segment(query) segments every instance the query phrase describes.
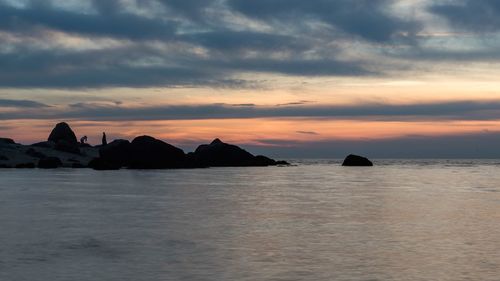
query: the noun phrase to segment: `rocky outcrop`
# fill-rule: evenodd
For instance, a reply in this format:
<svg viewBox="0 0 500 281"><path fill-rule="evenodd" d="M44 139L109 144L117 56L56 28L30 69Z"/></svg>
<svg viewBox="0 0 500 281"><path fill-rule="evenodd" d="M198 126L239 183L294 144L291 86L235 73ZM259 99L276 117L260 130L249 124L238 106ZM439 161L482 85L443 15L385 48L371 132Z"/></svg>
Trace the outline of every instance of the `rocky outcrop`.
<svg viewBox="0 0 500 281"><path fill-rule="evenodd" d="M76 136L68 124L64 122L62 122L57 124L51 132L48 138L48 141L52 141L52 142L56 143L62 140L63 140L71 144L77 144L78 142Z"/></svg>
<svg viewBox="0 0 500 281"><path fill-rule="evenodd" d="M220 139L216 139L209 144L200 145L192 155L190 156L197 165L211 167L227 167L250 166L270 166L277 165L277 161L264 156L255 156L240 147L222 142ZM287 162L280 162L284 164Z"/></svg>
<svg viewBox="0 0 500 281"><path fill-rule="evenodd" d="M47 169L53 169L58 168L63 166L63 164L61 160L59 158L55 157L45 157L47 158L40 159L38 163L38 168Z"/></svg>
<svg viewBox="0 0 500 281"><path fill-rule="evenodd" d="M352 155L347 156L344 161L342 165L343 166L363 166L367 167L369 166L373 166L373 163L368 159L364 157L356 155Z"/></svg>
<svg viewBox="0 0 500 281"><path fill-rule="evenodd" d="M50 134L48 141L36 143L29 146L18 144L10 139L0 138L0 168L5 167L32 168L52 168L65 167L80 168L87 167L99 170L114 170L122 168L139 169L168 169L243 166L264 166L289 165L284 161L277 161L262 155L256 156L237 146L225 143L218 139L209 144L199 146L196 151L186 155L183 150L151 136L141 136L136 138L131 142L124 140L116 140L106 145L94 146L78 143L75 135L67 123L58 123Z"/></svg>
<svg viewBox="0 0 500 281"><path fill-rule="evenodd" d="M13 139L7 138L0 138L0 144L15 144L15 141Z"/></svg>
<svg viewBox="0 0 500 281"><path fill-rule="evenodd" d="M123 140L119 139L120 140L115 140L108 144L100 147L99 152L100 158L104 161L114 166L127 167L130 163L132 159L132 147L131 143L127 140Z"/></svg>
<svg viewBox="0 0 500 281"><path fill-rule="evenodd" d="M26 152L27 155L32 157L41 159L46 158L46 155L38 151L33 148L29 148Z"/></svg>
<svg viewBox="0 0 500 281"><path fill-rule="evenodd" d="M156 169L179 168L183 167L185 159L185 154L183 150L162 141L149 136L141 136L136 138L131 142L130 149L130 160L128 167L132 169Z"/></svg>
<svg viewBox="0 0 500 281"><path fill-rule="evenodd" d="M48 138L48 142L53 142L55 145L55 149L61 151L65 152L78 154L80 153L79 146L76 136L68 124L64 122L57 124L50 134Z"/></svg>
<svg viewBox="0 0 500 281"><path fill-rule="evenodd" d="M111 163L107 162L101 158L94 158L89 162L88 167L93 169L96 170L118 170L122 168L123 167L119 165L115 165Z"/></svg>

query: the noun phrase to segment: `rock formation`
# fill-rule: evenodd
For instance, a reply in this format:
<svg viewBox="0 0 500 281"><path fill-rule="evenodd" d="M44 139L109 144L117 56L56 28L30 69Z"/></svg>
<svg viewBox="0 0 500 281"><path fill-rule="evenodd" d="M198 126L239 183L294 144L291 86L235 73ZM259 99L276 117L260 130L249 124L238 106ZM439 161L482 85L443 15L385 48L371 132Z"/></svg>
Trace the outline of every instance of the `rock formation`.
<svg viewBox="0 0 500 281"><path fill-rule="evenodd" d="M155 169L178 168L184 167L185 153L180 149L162 141L149 136L141 136L136 138L132 141L130 146L131 154L130 162L128 167L132 169Z"/></svg>
<svg viewBox="0 0 500 281"><path fill-rule="evenodd" d="M48 142L53 142L55 145L55 149L61 151L65 152L78 154L80 153L79 146L76 136L68 124L64 122L57 124L50 134L48 138Z"/></svg>
<svg viewBox="0 0 500 281"><path fill-rule="evenodd" d="M105 146L100 147L99 152L100 157L103 161L108 163L112 166L126 167L130 164L132 156L132 144L127 140L123 140L119 139L113 141Z"/></svg>
<svg viewBox="0 0 500 281"><path fill-rule="evenodd" d="M51 132L48 138L48 141L52 141L52 142L56 143L62 140L66 141L70 144L77 144L78 142L76 136L68 124L64 122L62 122L57 124Z"/></svg>
<svg viewBox="0 0 500 281"><path fill-rule="evenodd" d="M55 157L45 157L47 158L40 159L38 163L38 168L47 169L52 169L62 167L63 165L62 161L59 158Z"/></svg>
<svg viewBox="0 0 500 281"><path fill-rule="evenodd" d="M348 156L347 156L344 161L342 165L343 166L373 166L373 163L368 159L367 158L356 155L352 155L352 154Z"/></svg>
<svg viewBox="0 0 500 281"><path fill-rule="evenodd" d="M200 145L190 157L200 166L215 167L260 166L266 166L277 165L277 161L264 156L255 156L240 147L222 142L220 139L216 139L209 144ZM280 163L284 164L287 162L282 162Z"/></svg>
<svg viewBox="0 0 500 281"><path fill-rule="evenodd" d="M228 144L216 139L209 144L199 146L195 151L186 155L183 150L151 136L143 136L137 137L131 142L124 140L116 140L103 146L92 146L78 142L75 134L67 123L58 123L50 134L48 141L36 143L29 146L18 144L10 139L0 138L0 168L16 167L21 168L52 168L65 167L80 168L87 167L99 170L114 170L122 168L137 169L166 169L220 167L241 166L264 166L289 165L284 161L277 161L262 155L256 156L235 145Z"/></svg>

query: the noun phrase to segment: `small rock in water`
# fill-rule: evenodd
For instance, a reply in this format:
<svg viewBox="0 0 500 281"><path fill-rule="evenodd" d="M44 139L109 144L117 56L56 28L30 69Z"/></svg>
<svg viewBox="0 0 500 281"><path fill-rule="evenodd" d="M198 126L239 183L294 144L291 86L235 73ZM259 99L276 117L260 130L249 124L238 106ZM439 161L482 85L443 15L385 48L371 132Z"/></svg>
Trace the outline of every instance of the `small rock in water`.
<svg viewBox="0 0 500 281"><path fill-rule="evenodd" d="M342 165L343 166L373 166L373 163L368 159L364 157L356 155L352 155L352 154L348 156L347 156L344 161Z"/></svg>

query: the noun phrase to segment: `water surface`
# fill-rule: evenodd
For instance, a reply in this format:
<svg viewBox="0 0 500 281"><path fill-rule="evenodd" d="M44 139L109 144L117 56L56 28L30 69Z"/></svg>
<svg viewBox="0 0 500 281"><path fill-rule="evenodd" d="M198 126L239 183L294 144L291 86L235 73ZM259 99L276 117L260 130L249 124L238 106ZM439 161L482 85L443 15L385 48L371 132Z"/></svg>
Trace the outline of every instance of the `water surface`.
<svg viewBox="0 0 500 281"><path fill-rule="evenodd" d="M219 168L192 170L138 171L127 170L103 172L88 170L0 170L0 280L282 280L500 280L500 166L497 161L464 161L396 160L376 161L378 165L372 168L340 168L337 160L317 161L301 160L293 167L247 168Z"/></svg>

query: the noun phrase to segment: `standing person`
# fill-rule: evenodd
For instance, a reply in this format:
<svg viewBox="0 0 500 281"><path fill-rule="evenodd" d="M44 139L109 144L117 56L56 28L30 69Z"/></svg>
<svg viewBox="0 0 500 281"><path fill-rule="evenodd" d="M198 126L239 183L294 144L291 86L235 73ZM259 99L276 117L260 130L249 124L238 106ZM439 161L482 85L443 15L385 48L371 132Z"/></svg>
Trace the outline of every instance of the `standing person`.
<svg viewBox="0 0 500 281"><path fill-rule="evenodd" d="M105 132L103 132L102 141L102 145L104 145L102 146L107 145L107 140Z"/></svg>

